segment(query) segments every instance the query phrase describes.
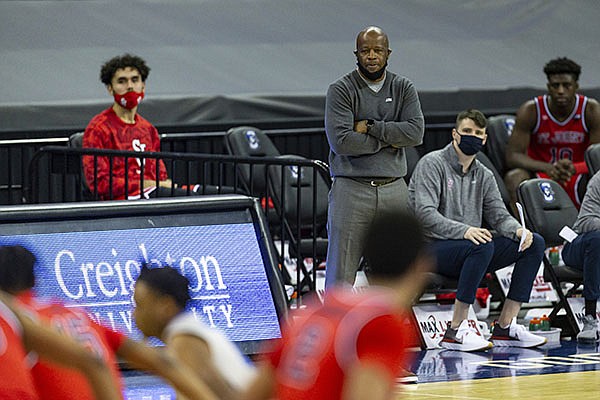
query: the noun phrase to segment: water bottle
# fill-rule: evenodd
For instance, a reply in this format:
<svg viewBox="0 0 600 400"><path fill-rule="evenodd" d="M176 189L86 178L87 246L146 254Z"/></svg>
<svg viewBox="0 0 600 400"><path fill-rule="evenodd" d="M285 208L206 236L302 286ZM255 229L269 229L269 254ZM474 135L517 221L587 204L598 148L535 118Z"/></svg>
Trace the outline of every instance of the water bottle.
<svg viewBox="0 0 600 400"><path fill-rule="evenodd" d="M560 259L559 250L557 246L553 247L549 250L549 260L551 265L554 266L558 266L559 264Z"/></svg>
<svg viewBox="0 0 600 400"><path fill-rule="evenodd" d="M548 316L544 314L540 319L540 327L542 331L549 331L551 328L550 324L550 320Z"/></svg>
<svg viewBox="0 0 600 400"><path fill-rule="evenodd" d="M529 330L532 331L536 331L540 330L541 326L540 319L536 317L537 318L532 318L529 325Z"/></svg>

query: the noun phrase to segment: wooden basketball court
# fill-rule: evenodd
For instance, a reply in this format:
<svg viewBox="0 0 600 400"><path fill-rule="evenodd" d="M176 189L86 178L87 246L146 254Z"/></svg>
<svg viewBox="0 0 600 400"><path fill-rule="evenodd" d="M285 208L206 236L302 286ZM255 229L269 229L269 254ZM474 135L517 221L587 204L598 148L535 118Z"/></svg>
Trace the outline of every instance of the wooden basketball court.
<svg viewBox="0 0 600 400"><path fill-rule="evenodd" d="M583 399L600 397L600 353L597 346L580 347L573 341L562 341L560 345L556 345L552 348L530 349L502 348L494 348L484 352L468 353L438 349L425 351L419 353L411 369L418 374L419 384L400 384L397 399L451 399L474 400L541 399Z"/></svg>
<svg viewBox="0 0 600 400"><path fill-rule="evenodd" d="M444 382L427 383L412 385L403 385L398 398L405 399L449 399L472 400L546 399L572 399L595 398L600 394L600 371L585 371L583 372L568 372L552 374L523 376Z"/></svg>

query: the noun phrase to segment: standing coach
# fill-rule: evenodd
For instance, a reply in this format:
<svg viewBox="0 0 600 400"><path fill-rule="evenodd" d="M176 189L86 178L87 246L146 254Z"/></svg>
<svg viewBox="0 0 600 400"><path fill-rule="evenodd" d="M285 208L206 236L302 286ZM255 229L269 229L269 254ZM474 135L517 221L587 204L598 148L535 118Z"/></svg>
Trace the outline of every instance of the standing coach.
<svg viewBox="0 0 600 400"><path fill-rule="evenodd" d="M356 40L357 69L345 75L330 85L326 97L325 126L330 149L329 162L333 182L329 195L328 218L327 228L329 242L326 265L326 287L341 283L353 284L363 253L367 231L375 217L382 213L392 213L407 209L408 190L403 178L407 169L404 147L421 145L424 133L424 120L417 92L410 80L386 70L388 58L391 52L387 35L381 28L372 26L360 31Z"/></svg>

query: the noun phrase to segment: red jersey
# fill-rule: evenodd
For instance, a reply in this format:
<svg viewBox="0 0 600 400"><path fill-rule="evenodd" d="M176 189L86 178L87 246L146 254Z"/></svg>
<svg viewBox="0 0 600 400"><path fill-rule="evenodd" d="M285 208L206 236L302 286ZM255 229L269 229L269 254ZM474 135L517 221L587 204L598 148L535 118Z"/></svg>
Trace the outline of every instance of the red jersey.
<svg viewBox="0 0 600 400"><path fill-rule="evenodd" d="M583 174L587 174L584 155L590 141L587 127L585 121L585 110L588 98L577 93L575 105L571 114L562 122L558 121L551 113L548 106L548 94L534 98L537 114L537 121L533 131L527 153L532 159L553 163L560 159L568 158L574 163L580 163L577 169L577 173L564 186L567 192L576 205L581 205L581 200L578 195L578 185ZM538 173L539 177L549 178L546 174Z"/></svg>
<svg viewBox="0 0 600 400"><path fill-rule="evenodd" d="M141 116L136 114L134 124L127 124L119 118L111 107L92 118L85 131L83 139L83 148L92 148L148 152L160 152L160 140L157 129ZM140 179L142 162L144 164L144 179L156 181L156 159L129 158L126 169L124 157L114 157L112 171L112 199L140 198ZM110 199L110 161L108 157L97 157L97 190L101 199ZM94 156L83 156L83 162L85 177L92 192L94 192ZM168 178L164 163L159 160L159 182ZM127 170L128 180L128 191L125 190L125 170ZM146 195L154 189L148 188L144 190Z"/></svg>
<svg viewBox="0 0 600 400"><path fill-rule="evenodd" d="M328 292L324 306L316 306L284 330L283 337L277 348L269 357L276 370L276 399L340 399L346 373L356 362L367 361L378 363L389 372L389 383L392 388L404 362L407 331L403 316L397 315L386 299L386 293L377 289L371 289L359 294L342 289L338 289Z"/></svg>
<svg viewBox="0 0 600 400"><path fill-rule="evenodd" d="M34 384L28 367L25 362L26 358L26 352L21 342L22 328L16 316L0 301L0 399L7 400L37 400L38 398Z"/></svg>
<svg viewBox="0 0 600 400"><path fill-rule="evenodd" d="M33 318L48 322L51 326L60 332L71 337L77 341L84 347L101 357L105 360L117 382L121 382L115 354L126 338L123 334L115 332L92 321L84 312L74 308L67 308L59 304L44 304L37 301L29 293L18 296L31 313ZM93 391L84 375L77 371L61 367L55 364L39 360L34 360L34 364L31 370L36 387L41 398L70 400L83 399L94 399Z"/></svg>

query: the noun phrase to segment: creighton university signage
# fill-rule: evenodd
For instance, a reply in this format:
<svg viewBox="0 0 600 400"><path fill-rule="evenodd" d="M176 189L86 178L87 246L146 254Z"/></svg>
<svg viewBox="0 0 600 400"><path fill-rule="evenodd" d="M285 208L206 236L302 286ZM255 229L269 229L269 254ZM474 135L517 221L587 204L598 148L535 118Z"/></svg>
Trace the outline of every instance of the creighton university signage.
<svg viewBox="0 0 600 400"><path fill-rule="evenodd" d="M253 223L247 222L205 225L173 226L147 228L25 234L0 237L0 244L21 244L36 254L36 291L39 296L60 301L70 306L76 306L86 311L95 321L124 332L135 338L141 337L132 318L134 284L143 262L151 267L173 266L189 279L192 299L188 307L196 317L212 327L219 328L233 341L250 341L279 338L280 334L278 319Z"/></svg>

